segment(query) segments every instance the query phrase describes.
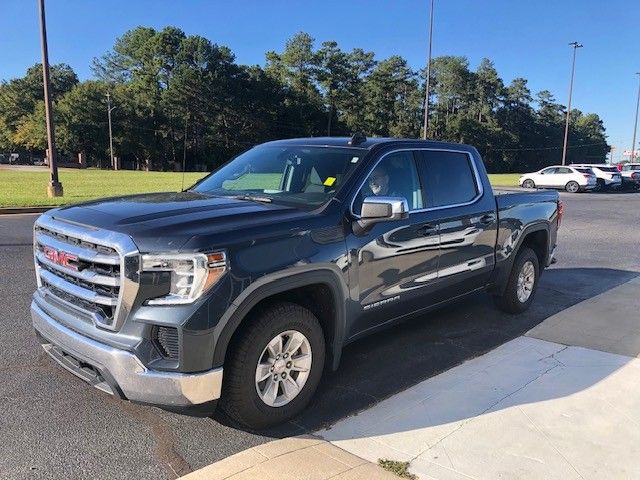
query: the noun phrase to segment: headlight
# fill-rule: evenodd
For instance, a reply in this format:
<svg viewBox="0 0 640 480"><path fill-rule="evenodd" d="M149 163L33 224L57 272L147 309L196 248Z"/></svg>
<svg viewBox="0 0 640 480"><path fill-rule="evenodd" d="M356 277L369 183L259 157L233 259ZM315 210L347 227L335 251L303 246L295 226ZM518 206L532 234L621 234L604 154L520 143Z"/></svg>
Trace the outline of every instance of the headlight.
<svg viewBox="0 0 640 480"><path fill-rule="evenodd" d="M170 272L170 290L168 294L157 298L151 299L145 302L149 305L171 305L192 303L219 281L228 268L224 251L210 254L150 254L142 256L142 272Z"/></svg>

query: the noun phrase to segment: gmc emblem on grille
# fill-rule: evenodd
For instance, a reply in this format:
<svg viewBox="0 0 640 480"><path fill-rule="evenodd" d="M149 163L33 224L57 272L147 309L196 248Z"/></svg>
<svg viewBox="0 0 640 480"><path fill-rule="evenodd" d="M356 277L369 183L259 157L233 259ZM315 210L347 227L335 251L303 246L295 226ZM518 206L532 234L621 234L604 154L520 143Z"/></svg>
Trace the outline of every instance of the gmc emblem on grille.
<svg viewBox="0 0 640 480"><path fill-rule="evenodd" d="M78 261L78 256L46 246L44 246L44 254L47 259L51 262L73 270L78 270L78 266L70 262Z"/></svg>

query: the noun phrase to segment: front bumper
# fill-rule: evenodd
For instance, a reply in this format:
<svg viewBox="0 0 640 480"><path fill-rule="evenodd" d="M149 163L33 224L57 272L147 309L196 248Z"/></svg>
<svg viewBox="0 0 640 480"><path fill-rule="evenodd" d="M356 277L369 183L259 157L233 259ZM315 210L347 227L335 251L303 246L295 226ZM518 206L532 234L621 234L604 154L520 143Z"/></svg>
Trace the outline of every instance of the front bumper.
<svg viewBox="0 0 640 480"><path fill-rule="evenodd" d="M33 326L41 338L41 342L45 351L64 368L102 391L133 401L165 407L183 408L204 404L218 399L221 393L223 373L223 369L219 368L199 373L181 373L149 370L133 353L106 345L79 334L59 323L33 302L31 308Z"/></svg>

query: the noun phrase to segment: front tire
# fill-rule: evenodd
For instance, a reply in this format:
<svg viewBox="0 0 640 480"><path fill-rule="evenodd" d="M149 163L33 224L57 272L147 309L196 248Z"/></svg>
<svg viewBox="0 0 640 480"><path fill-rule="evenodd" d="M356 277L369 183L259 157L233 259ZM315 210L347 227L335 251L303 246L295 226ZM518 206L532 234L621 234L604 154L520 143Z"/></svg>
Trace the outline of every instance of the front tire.
<svg viewBox="0 0 640 480"><path fill-rule="evenodd" d="M501 310L507 313L521 313L528 309L532 302L537 288L540 272L540 268L538 258L534 251L528 247L522 247L518 253L512 268L505 291L502 296L494 296L494 300L497 307Z"/></svg>
<svg viewBox="0 0 640 480"><path fill-rule="evenodd" d="M524 188L532 189L535 188L535 184L533 180L529 179L527 179L523 181L522 186Z"/></svg>
<svg viewBox="0 0 640 480"><path fill-rule="evenodd" d="M567 192L572 193L576 193L580 191L580 187L578 183L574 181L571 181L566 184L565 189Z"/></svg>
<svg viewBox="0 0 640 480"><path fill-rule="evenodd" d="M319 321L308 309L296 304L283 302L269 307L253 318L240 334L239 338L230 345L230 352L225 363L223 389L220 406L229 417L250 428L263 429L285 422L300 413L309 403L320 381L325 362L325 340Z"/></svg>

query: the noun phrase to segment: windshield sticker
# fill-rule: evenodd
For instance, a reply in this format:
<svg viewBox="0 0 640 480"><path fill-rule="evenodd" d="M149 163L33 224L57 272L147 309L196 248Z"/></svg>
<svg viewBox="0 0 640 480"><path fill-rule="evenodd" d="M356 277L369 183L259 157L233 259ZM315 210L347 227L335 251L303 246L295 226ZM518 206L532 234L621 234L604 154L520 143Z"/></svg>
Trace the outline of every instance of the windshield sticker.
<svg viewBox="0 0 640 480"><path fill-rule="evenodd" d="M353 158L352 156L351 163L355 164L359 161L359 157L355 156Z"/></svg>
<svg viewBox="0 0 640 480"><path fill-rule="evenodd" d="M327 177L327 179L323 182L324 186L328 186L329 187L333 185L335 183L336 179L335 177Z"/></svg>

